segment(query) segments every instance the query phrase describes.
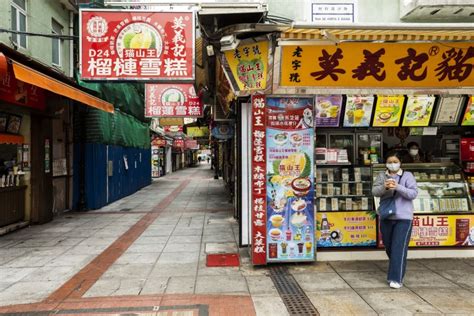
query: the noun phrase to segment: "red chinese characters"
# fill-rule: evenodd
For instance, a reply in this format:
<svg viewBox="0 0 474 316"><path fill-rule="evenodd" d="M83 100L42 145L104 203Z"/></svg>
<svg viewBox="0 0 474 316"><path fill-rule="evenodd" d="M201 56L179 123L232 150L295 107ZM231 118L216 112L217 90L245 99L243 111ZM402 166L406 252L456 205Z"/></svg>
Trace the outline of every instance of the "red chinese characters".
<svg viewBox="0 0 474 316"><path fill-rule="evenodd" d="M104 80L112 79L157 80L184 80L188 81L194 79L194 16L192 12L158 12L118 11L109 10L105 11L81 10L81 75L83 79Z"/></svg>
<svg viewBox="0 0 474 316"><path fill-rule="evenodd" d="M201 100L196 94L193 84L175 84L171 85L167 84L145 84L145 117L202 117L203 113L203 106Z"/></svg>
<svg viewBox="0 0 474 316"><path fill-rule="evenodd" d="M265 104L265 95L254 95L252 98L252 135L251 139L252 143L252 183L251 187L252 191L252 208L251 212L252 228L252 263L256 265L266 264L266 179L266 145Z"/></svg>

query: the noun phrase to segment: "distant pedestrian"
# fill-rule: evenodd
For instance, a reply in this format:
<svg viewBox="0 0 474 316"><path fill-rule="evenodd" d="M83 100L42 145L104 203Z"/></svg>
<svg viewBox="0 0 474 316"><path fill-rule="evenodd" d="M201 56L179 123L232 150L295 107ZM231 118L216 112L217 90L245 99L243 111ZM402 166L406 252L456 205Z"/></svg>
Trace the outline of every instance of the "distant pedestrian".
<svg viewBox="0 0 474 316"><path fill-rule="evenodd" d="M392 214L385 219L381 219L380 224L380 229L382 234L382 238L389 261L387 280L391 288L401 288L406 269L407 255L408 246L411 234L414 208L412 201L416 198L418 193L416 181L412 173L401 169L401 160L397 153L392 153L387 156L386 163L386 171L378 174L373 186L372 192L374 196L380 197L381 201L393 199L395 207ZM377 213L381 214L381 207Z"/></svg>
<svg viewBox="0 0 474 316"><path fill-rule="evenodd" d="M198 156L198 163L200 164L202 159L201 156Z"/></svg>
<svg viewBox="0 0 474 316"><path fill-rule="evenodd" d="M206 158L208 165L210 162L210 158L211 157L207 156L207 160Z"/></svg>

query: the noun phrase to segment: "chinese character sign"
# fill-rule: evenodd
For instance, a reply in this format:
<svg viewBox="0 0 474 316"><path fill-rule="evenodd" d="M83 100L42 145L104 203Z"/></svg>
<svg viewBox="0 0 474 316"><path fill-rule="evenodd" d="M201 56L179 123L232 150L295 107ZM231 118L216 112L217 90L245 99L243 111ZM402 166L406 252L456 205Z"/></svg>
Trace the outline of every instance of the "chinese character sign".
<svg viewBox="0 0 474 316"><path fill-rule="evenodd" d="M235 80L238 84L239 90L243 91L258 90L263 90L266 88L268 57L268 41L264 41L255 43L247 45L238 46L235 50L225 52L225 56L228 62Z"/></svg>
<svg viewBox="0 0 474 316"><path fill-rule="evenodd" d="M372 126L375 127L398 127L400 122L405 98L404 96L378 96Z"/></svg>
<svg viewBox="0 0 474 316"><path fill-rule="evenodd" d="M266 264L266 249L267 241L266 224L267 220L266 211L266 155L265 102L265 95L254 95L252 98L252 109L251 152L251 191L251 224L252 228L251 233L251 250L252 264L257 265Z"/></svg>
<svg viewBox="0 0 474 316"><path fill-rule="evenodd" d="M314 137L313 98L276 97L268 96L266 100L266 137L267 174L266 178L267 222L267 260L271 262L294 261L313 261L315 256L314 223L314 183L313 159Z"/></svg>
<svg viewBox="0 0 474 316"><path fill-rule="evenodd" d="M432 215L420 216L414 215L411 239L409 245L413 247L422 246L474 246L474 215Z"/></svg>
<svg viewBox="0 0 474 316"><path fill-rule="evenodd" d="M196 94L193 84L145 84L145 117L202 117L203 113L203 105L200 99Z"/></svg>
<svg viewBox="0 0 474 316"><path fill-rule="evenodd" d="M81 10L80 17L81 36L80 40L81 66L81 79L100 80L120 79L125 80L162 80L185 81L194 80L194 14L190 12L159 12L101 10Z"/></svg>
<svg viewBox="0 0 474 316"><path fill-rule="evenodd" d="M438 43L429 44L375 43L342 43L338 45L324 46L282 46L281 75L280 86L317 86L340 87L462 87L474 86L474 45L470 43L457 43L455 47Z"/></svg>

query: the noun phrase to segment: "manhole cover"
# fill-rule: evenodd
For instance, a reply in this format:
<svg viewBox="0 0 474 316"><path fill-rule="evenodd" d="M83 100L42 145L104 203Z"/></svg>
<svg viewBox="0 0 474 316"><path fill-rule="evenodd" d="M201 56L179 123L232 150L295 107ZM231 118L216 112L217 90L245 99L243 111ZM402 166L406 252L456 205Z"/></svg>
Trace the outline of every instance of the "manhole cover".
<svg viewBox="0 0 474 316"><path fill-rule="evenodd" d="M233 254L209 254L207 255L206 266L209 267L237 267L240 265L239 254L235 254L231 253Z"/></svg>

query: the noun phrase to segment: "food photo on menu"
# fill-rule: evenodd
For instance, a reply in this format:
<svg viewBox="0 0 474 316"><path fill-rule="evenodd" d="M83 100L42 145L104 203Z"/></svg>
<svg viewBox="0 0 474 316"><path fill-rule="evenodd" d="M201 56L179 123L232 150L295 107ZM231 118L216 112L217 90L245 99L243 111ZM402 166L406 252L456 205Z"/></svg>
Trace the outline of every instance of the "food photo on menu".
<svg viewBox="0 0 474 316"><path fill-rule="evenodd" d="M435 102L436 97L432 96L409 96L408 99L403 120L402 126L409 127L425 127L429 125Z"/></svg>
<svg viewBox="0 0 474 316"><path fill-rule="evenodd" d="M366 96L352 96L348 95L346 101L345 106L343 127L368 127L370 126L375 97L370 95Z"/></svg>
<svg viewBox="0 0 474 316"><path fill-rule="evenodd" d="M316 127L338 127L339 123L343 99L342 95L317 95L316 98L316 117L315 119Z"/></svg>
<svg viewBox="0 0 474 316"><path fill-rule="evenodd" d="M378 96L377 100L373 122L372 126L377 127L398 127L400 123L405 97L403 96Z"/></svg>

